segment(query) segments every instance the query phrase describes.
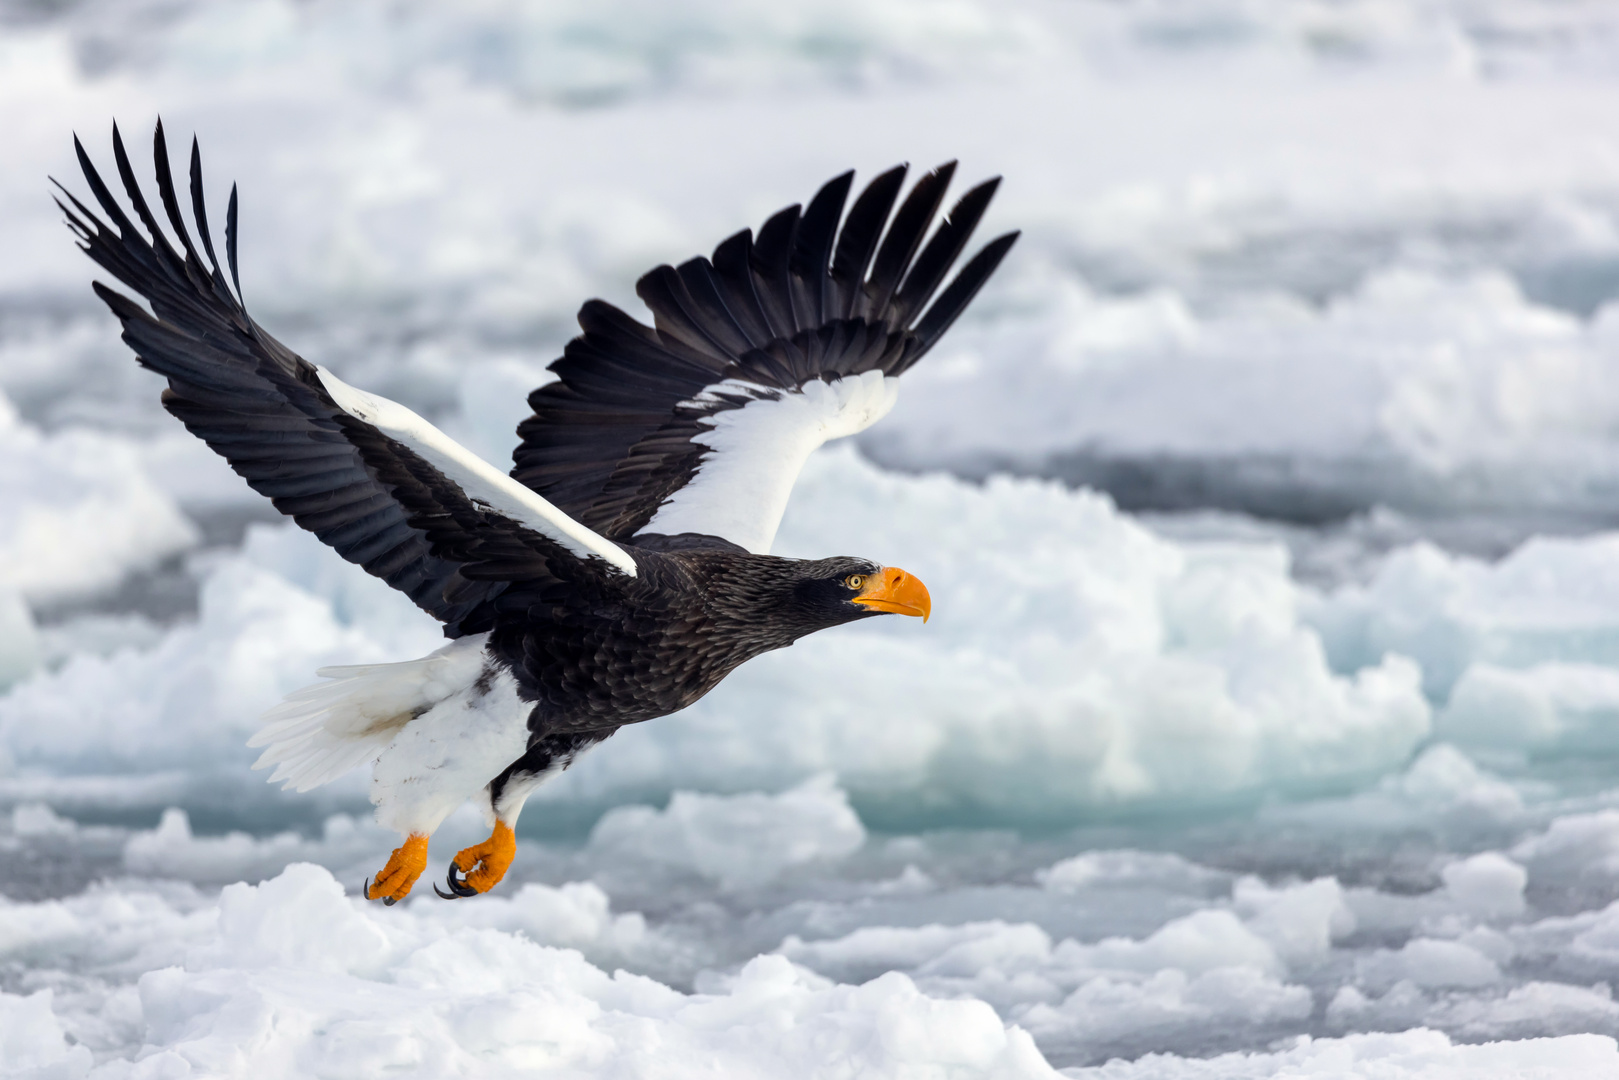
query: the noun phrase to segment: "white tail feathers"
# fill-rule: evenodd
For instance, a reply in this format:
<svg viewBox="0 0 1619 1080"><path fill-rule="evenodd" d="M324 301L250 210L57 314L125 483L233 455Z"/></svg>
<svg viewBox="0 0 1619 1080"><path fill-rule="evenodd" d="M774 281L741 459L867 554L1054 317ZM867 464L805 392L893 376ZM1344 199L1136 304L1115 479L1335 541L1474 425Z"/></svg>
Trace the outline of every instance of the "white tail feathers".
<svg viewBox="0 0 1619 1080"><path fill-rule="evenodd" d="M470 687L484 671L486 634L460 639L421 659L399 663L320 668L316 673L329 681L298 689L261 718L264 725L246 745L266 748L253 768L276 767L268 781L303 792L328 782L362 764L377 759L406 724L448 698Z"/></svg>

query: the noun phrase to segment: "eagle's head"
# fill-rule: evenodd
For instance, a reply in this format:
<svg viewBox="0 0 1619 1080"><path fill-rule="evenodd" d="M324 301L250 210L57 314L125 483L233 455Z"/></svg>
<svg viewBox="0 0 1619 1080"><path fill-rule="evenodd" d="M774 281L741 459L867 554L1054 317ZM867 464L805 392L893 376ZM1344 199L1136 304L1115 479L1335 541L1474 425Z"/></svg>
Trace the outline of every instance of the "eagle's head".
<svg viewBox="0 0 1619 1080"><path fill-rule="evenodd" d="M807 632L882 614L899 614L921 617L925 622L931 614L931 600L927 589L919 579L899 567L886 567L858 557L835 557L821 560L795 562L792 567L792 589L783 614L804 625Z"/></svg>

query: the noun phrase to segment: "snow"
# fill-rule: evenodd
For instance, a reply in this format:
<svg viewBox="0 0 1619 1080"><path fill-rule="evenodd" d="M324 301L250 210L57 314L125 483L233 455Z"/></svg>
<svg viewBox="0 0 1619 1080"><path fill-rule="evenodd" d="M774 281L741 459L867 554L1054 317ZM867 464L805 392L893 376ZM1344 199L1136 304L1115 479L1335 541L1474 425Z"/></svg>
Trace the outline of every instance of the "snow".
<svg viewBox="0 0 1619 1080"><path fill-rule="evenodd" d="M1581 1078L1619 1073L1619 722L1619 368L1619 142L1619 17L1597 0L927 1L390 4L138 2L0 6L0 228L0 602L0 1074L26 1076L668 1076ZM69 131L105 166L107 122L118 117L143 176L147 126L160 110L175 148L199 133L216 225L230 180L241 182L243 281L253 315L291 347L355 385L397 400L497 466L587 296L636 309L635 276L705 249L841 173L961 159L962 180L1006 176L980 238L1023 228L1014 254L871 430L810 457L775 541L785 555L857 554L916 573L936 599L933 621L870 620L750 663L689 711L619 732L529 801L510 878L487 897L448 904L425 888L391 910L355 898L398 839L371 819L362 772L299 796L262 783L246 744L263 712L328 666L409 661L443 645L436 627L407 602L284 523L158 405L159 380L132 363L47 198L46 173L79 190ZM432 837L430 877L488 828L463 809Z"/></svg>
<svg viewBox="0 0 1619 1080"><path fill-rule="evenodd" d="M841 791L821 778L777 795L677 795L665 812L625 807L606 817L583 848L524 842L519 862L586 876L552 885L530 882L465 905L419 896L392 911L363 903L341 884L377 855L386 833L339 815L318 836L197 836L177 809L155 829L127 832L120 875L71 897L0 904L0 956L23 965L16 1001L45 1001L66 1043L34 1024L28 1053L62 1056L87 1045L108 1075L141 1075L174 1053L200 1067L252 1045L291 1076L318 1059L358 1068L383 1059L421 1076L474 1060L520 1070L652 1068L650 1075L684 1075L677 1057L631 1067L650 1044L673 1045L765 1075L818 1070L849 1054L866 1069L1006 1070L1006 1075L1051 1075L1040 1052L1093 1063L1120 1053L1140 1067L1190 1068L1189 1059L1153 1057L1153 1046L1197 1044L1212 1050L1265 1043L1319 1017L1327 1032L1423 1024L1428 1069L1509 1067L1519 1043L1455 1052L1441 1030L1474 1041L1614 1029L1619 1011L1593 976L1619 956L1619 903L1573 916L1542 916L1525 905L1525 866L1496 852L1447 863L1435 888L1413 897L1324 878L1288 884L1218 870L1175 855L1091 849L1032 873L1033 884L974 885L958 875L982 854L951 857L944 837L879 842L861 830ZM96 832L39 806L13 813L12 841L72 848ZM740 838L774 837L804 876L795 888L781 876L724 879L725 869L746 865ZM1514 853L1535 868L1537 847L1561 847L1582 825L1561 819ZM1558 1044L1573 1062L1602 1062L1615 1052L1612 1039ZM1134 934L1093 936L1121 901L1144 927ZM870 861L912 860L898 877L873 876ZM1024 912L1040 922L973 918L987 908ZM1328 1053L1334 1038L1304 1039L1289 1054ZM661 915L617 911L621 891ZM716 931L737 959L714 970ZM113 1067L141 1046L135 1073ZM1060 938L1041 927L1068 920L1073 932ZM759 1040L759 1026L803 1035ZM439 859L463 839L447 829ZM720 897L737 915L714 911Z"/></svg>
<svg viewBox="0 0 1619 1080"><path fill-rule="evenodd" d="M137 912L85 901L7 915L36 924L36 936L85 942L111 930L179 924L186 942L126 991L114 993L142 1019L145 1048L138 1062L103 1064L92 1076L165 1076L178 1068L229 1073L248 1065L274 1075L324 1075L334 1070L391 1068L422 1077L469 1069L484 1075L692 1075L691 1067L760 1076L796 1076L849 1068L927 1076L1054 1077L1028 1035L1005 1026L985 1003L929 999L898 973L857 987L832 984L776 956L760 956L740 968L723 989L686 995L625 971L610 975L571 950L479 925L453 927L410 910L378 917L320 867L295 863L264 883L227 885L215 903L189 911L150 896ZM33 998L5 998L12 1027L36 1021L20 1053L84 1076L89 1054L83 1041L67 1052L53 1030L49 990Z"/></svg>
<svg viewBox="0 0 1619 1080"><path fill-rule="evenodd" d="M789 868L818 859L843 857L862 847L866 832L831 774L821 774L773 798L758 792L727 797L676 791L663 811L636 805L615 807L600 819L590 833L590 848L612 857L640 863L665 863L695 872L725 887L755 886L768 882Z"/></svg>

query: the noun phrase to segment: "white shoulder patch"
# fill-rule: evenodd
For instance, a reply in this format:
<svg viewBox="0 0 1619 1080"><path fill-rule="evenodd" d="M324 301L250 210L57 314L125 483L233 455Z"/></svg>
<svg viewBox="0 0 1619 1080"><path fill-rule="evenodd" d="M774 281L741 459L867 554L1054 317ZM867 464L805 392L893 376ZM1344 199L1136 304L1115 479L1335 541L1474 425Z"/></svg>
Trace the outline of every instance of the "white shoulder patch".
<svg viewBox="0 0 1619 1080"><path fill-rule="evenodd" d="M413 411L393 401L349 386L323 367L316 367L322 384L335 403L351 416L370 424L416 453L462 490L471 501L552 539L580 558L598 556L632 577L637 573L635 562L622 548L579 523L544 498L466 449Z"/></svg>
<svg viewBox="0 0 1619 1080"><path fill-rule="evenodd" d="M813 380L797 390L768 395L757 385L731 380L709 387L687 404L702 406L727 393L755 398L740 408L722 408L700 422L711 428L693 440L708 448L693 479L662 506L641 532L671 534L690 532L721 536L756 554L768 553L798 475L810 453L829 440L859 433L887 414L897 399L898 379L885 377L880 370L829 381Z"/></svg>

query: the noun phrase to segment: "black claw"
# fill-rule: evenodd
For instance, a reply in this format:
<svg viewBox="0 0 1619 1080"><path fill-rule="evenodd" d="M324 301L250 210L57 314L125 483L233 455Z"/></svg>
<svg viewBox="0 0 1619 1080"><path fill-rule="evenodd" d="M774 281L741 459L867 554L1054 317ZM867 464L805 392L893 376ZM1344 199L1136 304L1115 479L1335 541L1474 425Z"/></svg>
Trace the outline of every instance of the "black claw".
<svg viewBox="0 0 1619 1080"><path fill-rule="evenodd" d="M370 880L368 876L362 888L362 895L366 900L370 901L369 890Z"/></svg>
<svg viewBox="0 0 1619 1080"><path fill-rule="evenodd" d="M476 889L469 887L464 880L457 877L460 869L452 859L447 873L446 882L450 890L448 894L438 888L435 882L434 891L443 899L453 899L464 898L479 895Z"/></svg>
<svg viewBox="0 0 1619 1080"><path fill-rule="evenodd" d="M393 906L398 902L399 898L390 896L382 898L385 906L389 907Z"/></svg>

